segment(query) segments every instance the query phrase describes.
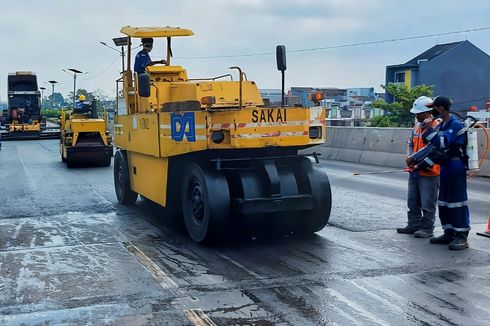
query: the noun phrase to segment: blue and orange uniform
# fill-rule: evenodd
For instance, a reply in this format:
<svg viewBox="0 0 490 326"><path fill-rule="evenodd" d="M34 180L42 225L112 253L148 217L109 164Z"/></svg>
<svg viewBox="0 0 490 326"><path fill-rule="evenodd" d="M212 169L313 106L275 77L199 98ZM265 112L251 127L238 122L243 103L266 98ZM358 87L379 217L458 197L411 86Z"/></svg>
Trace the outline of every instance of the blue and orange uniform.
<svg viewBox="0 0 490 326"><path fill-rule="evenodd" d="M466 174L466 168L464 162L463 146L465 145L465 130L463 124L452 115L449 120L441 124L439 130L431 128L421 136L445 155L441 163L440 180L440 190L438 200L439 214L442 226L446 234L452 234L459 235L466 239L470 226L470 221L468 205Z"/></svg>
<svg viewBox="0 0 490 326"><path fill-rule="evenodd" d="M396 231L402 233L411 233L415 230L415 237L432 237L434 228L436 216L436 207L439 185L439 174L440 168L438 164L429 164L424 168L414 170L410 172L408 183L407 205L408 209L407 215L408 221L407 227ZM408 145L408 149L407 156L415 159L420 153L425 151L428 144L422 137L423 132L430 128L437 129L439 124L439 120L433 120L427 123L418 122L413 129Z"/></svg>

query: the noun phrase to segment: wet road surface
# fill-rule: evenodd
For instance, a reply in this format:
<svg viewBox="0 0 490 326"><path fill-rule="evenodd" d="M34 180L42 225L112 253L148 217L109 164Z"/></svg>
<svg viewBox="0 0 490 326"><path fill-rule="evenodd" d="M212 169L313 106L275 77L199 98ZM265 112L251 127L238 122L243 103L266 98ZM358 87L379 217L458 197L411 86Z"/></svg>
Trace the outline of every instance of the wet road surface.
<svg viewBox="0 0 490 326"><path fill-rule="evenodd" d="M383 170L387 168L330 161L321 162L330 174L334 200L330 225L314 236L303 238L291 235L278 238L242 236L227 244L211 246L197 245L189 239L181 222L165 219L163 210L150 202L140 200L134 208L118 205L113 191L112 168L67 169L60 161L57 140L4 142L0 155L0 322L9 325L91 324L100 325L490 325L490 239L474 235L476 231L483 231L490 208L490 179L471 179L469 189L472 226L469 251L451 252L444 246L429 245L427 240L396 234L395 228L405 224L405 199L407 176L403 174L352 176L352 172ZM441 234L439 222L435 233Z"/></svg>

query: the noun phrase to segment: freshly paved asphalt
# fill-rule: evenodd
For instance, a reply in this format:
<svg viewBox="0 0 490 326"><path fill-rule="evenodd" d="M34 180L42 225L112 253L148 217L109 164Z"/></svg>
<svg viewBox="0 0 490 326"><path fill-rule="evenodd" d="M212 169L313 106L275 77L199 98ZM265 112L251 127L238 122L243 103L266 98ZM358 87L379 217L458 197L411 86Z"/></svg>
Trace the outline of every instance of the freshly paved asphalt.
<svg viewBox="0 0 490 326"><path fill-rule="evenodd" d="M132 208L117 204L113 187L112 168L89 168L69 169L61 163L56 140L4 142L0 155L0 323L11 325L65 324L126 325L457 325L490 325L490 238L476 236L475 231L484 231L490 207L490 179L470 179L469 190L472 227L469 250L454 253L445 246L430 245L427 240L396 234L395 228L406 224L406 174L353 175L352 172L380 171L388 168L322 160L330 176L333 194L333 205L330 225L314 236L303 238L292 235L275 238L243 235L226 244L206 246L193 243L187 235L181 221L165 219L165 211L149 201L140 201ZM435 233L441 234L439 222Z"/></svg>

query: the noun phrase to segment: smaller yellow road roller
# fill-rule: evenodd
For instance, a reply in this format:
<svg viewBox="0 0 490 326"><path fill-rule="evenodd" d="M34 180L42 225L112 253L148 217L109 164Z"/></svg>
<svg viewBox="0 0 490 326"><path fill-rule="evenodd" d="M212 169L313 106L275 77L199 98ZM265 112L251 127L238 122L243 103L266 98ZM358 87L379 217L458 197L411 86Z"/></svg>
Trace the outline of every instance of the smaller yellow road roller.
<svg viewBox="0 0 490 326"><path fill-rule="evenodd" d="M98 166L110 166L113 153L112 138L109 131L106 130L107 123L107 119L98 117L96 100L86 101L84 96L81 96L79 101L72 110L66 112L62 111L60 124L61 132L60 146L61 160L66 163L68 167L93 165Z"/></svg>

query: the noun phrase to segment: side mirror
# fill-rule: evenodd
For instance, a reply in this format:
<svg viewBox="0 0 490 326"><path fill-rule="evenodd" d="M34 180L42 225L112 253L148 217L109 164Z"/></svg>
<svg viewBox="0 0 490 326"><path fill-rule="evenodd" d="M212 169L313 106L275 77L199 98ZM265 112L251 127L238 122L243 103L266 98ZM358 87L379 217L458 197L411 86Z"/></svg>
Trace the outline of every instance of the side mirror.
<svg viewBox="0 0 490 326"><path fill-rule="evenodd" d="M287 67L286 64L286 50L284 45L278 45L276 48L276 55L277 69L280 71L285 71Z"/></svg>
<svg viewBox="0 0 490 326"><path fill-rule="evenodd" d="M150 76L148 73L138 74L138 95L141 97L150 97L150 89L151 87Z"/></svg>

